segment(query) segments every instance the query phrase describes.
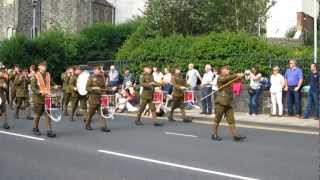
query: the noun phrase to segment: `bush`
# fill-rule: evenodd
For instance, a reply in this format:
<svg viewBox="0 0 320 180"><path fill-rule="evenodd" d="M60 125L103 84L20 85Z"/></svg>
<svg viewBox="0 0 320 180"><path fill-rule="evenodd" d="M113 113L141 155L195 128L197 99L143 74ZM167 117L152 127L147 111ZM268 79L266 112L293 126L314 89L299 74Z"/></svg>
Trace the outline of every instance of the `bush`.
<svg viewBox="0 0 320 180"><path fill-rule="evenodd" d="M80 41L79 42L79 52L77 57L80 62L95 61L101 61L110 60L115 58L115 54L125 41L136 29L135 23L130 23L126 24L117 25L117 26L110 24L96 24L82 31L79 36Z"/></svg>
<svg viewBox="0 0 320 180"><path fill-rule="evenodd" d="M162 68L169 66L172 67L178 66L183 68L186 72L187 64L192 62L196 64L201 71L206 63L211 64L214 66L219 66L227 63L234 71L242 71L249 68L252 66L257 66L263 73L269 73L269 62L270 58L305 57L311 57L312 53L311 48L303 47L287 47L279 45L270 45L265 40L243 33L235 33L225 32L223 33L212 33L208 35L196 36L187 36L177 35L166 37L157 36L154 38L146 38L143 33L134 33L133 35L124 45L119 51L117 55L117 60L122 60L126 59L130 61L129 66L135 71L140 71L143 65L156 65ZM139 44L133 43L139 41Z"/></svg>
<svg viewBox="0 0 320 180"><path fill-rule="evenodd" d="M60 74L65 70L67 66L78 64L85 64L91 60L101 60L105 61L109 59L114 59L115 54L131 33L135 31L136 27L135 23L124 24L115 26L110 24L96 24L84 30L78 34L73 34L56 31L41 33L41 35L33 40L19 35L13 38L1 42L0 51L0 60L6 65L11 66L14 64L18 64L25 68L29 67L32 64L36 64L40 61L44 60L48 60L48 67L50 72L54 72L53 76L56 81L60 82Z"/></svg>

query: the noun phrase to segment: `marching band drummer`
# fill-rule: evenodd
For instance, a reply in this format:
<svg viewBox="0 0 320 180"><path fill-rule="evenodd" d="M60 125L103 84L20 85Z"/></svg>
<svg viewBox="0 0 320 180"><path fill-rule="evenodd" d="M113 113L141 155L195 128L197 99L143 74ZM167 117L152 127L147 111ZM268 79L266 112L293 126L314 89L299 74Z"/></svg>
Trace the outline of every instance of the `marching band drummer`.
<svg viewBox="0 0 320 180"><path fill-rule="evenodd" d="M74 66L73 70L73 74L71 77L69 84L72 91L71 98L71 116L70 121L74 121L74 115L78 106L80 100L80 112L81 110L82 114L86 114L87 110L87 96L85 95L83 96L79 94L77 87L77 83L78 77L81 73L82 72L81 67L77 65L78 66Z"/></svg>
<svg viewBox="0 0 320 180"><path fill-rule="evenodd" d="M26 109L27 111L27 115L26 119L29 120L33 120L33 117L31 117L31 112L29 100L29 92L28 85L30 84L30 80L28 76L28 70L26 69L24 69L21 74L17 75L17 76L14 82L14 85L16 89L16 94L17 104L16 108L15 117L17 119L19 119L19 111L22 109ZM22 107L22 105L23 103L24 107Z"/></svg>
<svg viewBox="0 0 320 180"><path fill-rule="evenodd" d="M93 69L93 75L90 76L86 86L88 93L89 98L88 99L89 108L88 111L85 124L85 129L88 130L92 130L91 123L92 118L96 111L100 112L101 105L100 102L101 97L102 93L107 91L106 81L105 79L104 74L101 69L100 65L95 65ZM109 132L111 131L107 126L107 124L106 120L101 117L101 131L105 132Z"/></svg>
<svg viewBox="0 0 320 180"><path fill-rule="evenodd" d="M137 114L137 120L135 120L135 124L138 126L144 125L143 124L141 121L141 117L146 107L148 104L152 114L152 118L154 122L154 126L163 126L163 122L156 118L156 108L154 102L153 104L153 100L154 90L155 86L161 86L161 84L155 82L152 74L152 70L151 68L146 66L143 70L143 74L140 77L140 83L143 88L141 95L140 102L140 106L139 110Z"/></svg>
<svg viewBox="0 0 320 180"><path fill-rule="evenodd" d="M5 71L5 67L1 62L0 67L0 94L1 102L0 107L1 115L3 118L4 122L2 127L5 129L10 129L10 127L7 121L6 104L6 90L8 87L8 86L7 82L9 78L7 73Z"/></svg>
<svg viewBox="0 0 320 180"><path fill-rule="evenodd" d="M35 135L39 136L42 134L39 130L39 123L41 115L45 112L45 105L44 107L45 99L45 95L50 95L51 85L53 85L54 84L52 80L49 72L47 72L47 65L46 61L44 61L38 64L38 70L35 74L31 80L31 89L33 93L33 99L35 116L34 121L33 130L32 130ZM52 131L51 120L47 114L45 114L47 132L47 136L51 138L57 137L56 136L56 134ZM55 89L58 86L54 86Z"/></svg>
<svg viewBox="0 0 320 180"><path fill-rule="evenodd" d="M170 113L168 119L170 121L177 121L173 119L173 115L174 111L176 108L180 108L182 116L183 122L188 123L192 122L192 120L188 119L186 116L184 101L184 90L186 90L186 82L181 73L181 72L180 68L175 68L174 72L174 76L172 78L173 89L172 96L172 105Z"/></svg>

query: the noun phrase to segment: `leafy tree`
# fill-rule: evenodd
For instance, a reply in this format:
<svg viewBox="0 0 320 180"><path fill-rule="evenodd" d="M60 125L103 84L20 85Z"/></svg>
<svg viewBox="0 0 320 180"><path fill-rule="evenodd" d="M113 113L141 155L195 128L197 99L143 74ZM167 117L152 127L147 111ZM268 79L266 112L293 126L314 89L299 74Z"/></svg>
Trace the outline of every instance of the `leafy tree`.
<svg viewBox="0 0 320 180"><path fill-rule="evenodd" d="M147 31L158 33L162 35L169 35L178 33L187 34L197 34L206 33L212 31L243 31L251 33L256 33L258 24L263 24L266 19L266 14L269 8L274 4L274 0L254 0L256 1L248 0L149 0L147 3L145 13Z"/></svg>

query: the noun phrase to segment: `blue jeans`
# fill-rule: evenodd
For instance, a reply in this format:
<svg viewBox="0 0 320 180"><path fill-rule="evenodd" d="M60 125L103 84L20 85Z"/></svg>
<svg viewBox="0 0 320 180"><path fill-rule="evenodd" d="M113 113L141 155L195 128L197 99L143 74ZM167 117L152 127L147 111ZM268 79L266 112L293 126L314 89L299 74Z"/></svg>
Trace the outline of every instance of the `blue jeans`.
<svg viewBox="0 0 320 180"><path fill-rule="evenodd" d="M202 100L202 113L207 113L211 114L212 112L212 96L210 96ZM212 87L205 87L201 89L201 93L202 97L204 97L210 94L211 92L212 94Z"/></svg>
<svg viewBox="0 0 320 180"><path fill-rule="evenodd" d="M162 86L162 90L168 93L169 94L171 94L173 90L173 85L171 84L165 84Z"/></svg>
<svg viewBox="0 0 320 180"><path fill-rule="evenodd" d="M257 110L258 104L257 102L260 94L260 89L256 90L251 90L251 93L249 93L250 97L249 102L249 114L257 114Z"/></svg>
<svg viewBox="0 0 320 180"><path fill-rule="evenodd" d="M301 114L301 106L300 91L294 91L294 88L297 86L290 86L288 87L287 96L287 101L288 111L288 115L294 115L296 114L299 115ZM293 107L294 105L295 107L295 114L294 114Z"/></svg>
<svg viewBox="0 0 320 180"><path fill-rule="evenodd" d="M318 93L320 92L309 92L308 94L307 103L306 110L305 108L304 118L307 118L311 116L312 114L313 107L315 108L316 112L316 116L319 117L320 117L319 110L320 110L319 107L319 95Z"/></svg>

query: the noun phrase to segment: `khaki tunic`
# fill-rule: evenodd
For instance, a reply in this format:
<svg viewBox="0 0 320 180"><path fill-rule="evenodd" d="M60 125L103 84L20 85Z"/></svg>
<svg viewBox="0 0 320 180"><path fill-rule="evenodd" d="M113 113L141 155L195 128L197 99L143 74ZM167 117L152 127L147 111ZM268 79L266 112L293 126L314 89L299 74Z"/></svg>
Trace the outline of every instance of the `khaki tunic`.
<svg viewBox="0 0 320 180"><path fill-rule="evenodd" d="M214 122L219 125L224 115L229 125L234 125L235 123L234 112L232 106L233 98L233 94L231 86L231 84L227 86L219 90L219 91L216 98L215 99L215 118ZM223 86L223 85L236 78L238 77L235 75L229 75L227 76L219 76L217 82L218 88Z"/></svg>

